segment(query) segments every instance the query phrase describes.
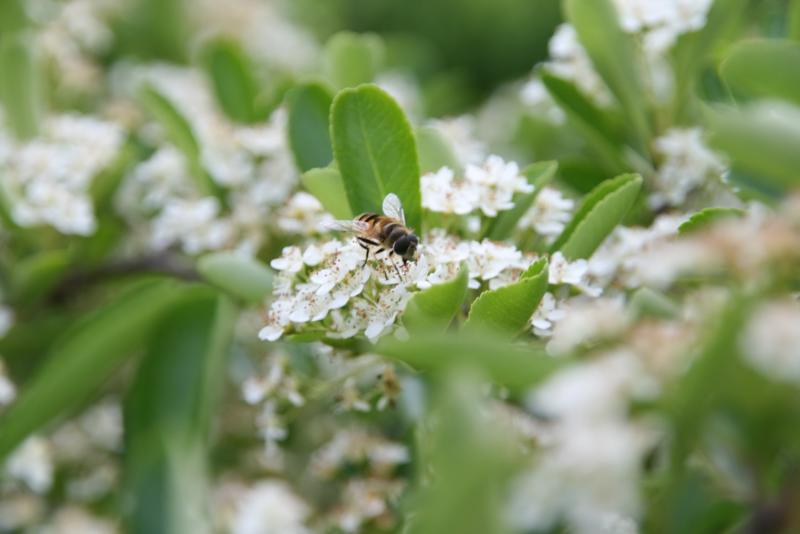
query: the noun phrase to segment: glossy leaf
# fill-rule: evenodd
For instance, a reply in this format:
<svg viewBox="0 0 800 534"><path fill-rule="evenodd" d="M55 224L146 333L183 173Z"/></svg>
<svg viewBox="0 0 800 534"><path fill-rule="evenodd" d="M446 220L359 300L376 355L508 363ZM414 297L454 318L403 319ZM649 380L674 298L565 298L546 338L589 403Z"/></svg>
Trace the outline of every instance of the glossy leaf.
<svg viewBox="0 0 800 534"><path fill-rule="evenodd" d="M698 435L702 430L704 421L717 398L716 394L728 384L726 379L740 363L737 350L739 335L747 317L750 306L746 299L741 297L733 297L708 327L704 342L689 369L681 381L677 382L665 396L666 410L673 422L674 438L671 454L673 469L680 471L686 467L684 461Z"/></svg>
<svg viewBox="0 0 800 534"><path fill-rule="evenodd" d="M540 259L533 263L521 276L519 280L511 284L492 290L484 291L472 304L467 321L464 325L464 330L484 331L488 330L513 336L519 334L528 324L547 288L548 282L548 265L546 259Z"/></svg>
<svg viewBox="0 0 800 534"><path fill-rule="evenodd" d="M564 7L567 21L573 25L596 70L620 103L642 146L646 146L651 134L645 99L646 92L639 69L640 62L634 37L623 31L619 24L619 18L611 0L565 0Z"/></svg>
<svg viewBox="0 0 800 534"><path fill-rule="evenodd" d="M800 108L792 108L787 104L780 107L775 104L752 104L741 110L719 108L708 112L707 117L710 128L710 142L712 146L728 154L735 167L756 178L764 181L766 185L782 188L795 186L800 179L796 170L800 167Z"/></svg>
<svg viewBox="0 0 800 534"><path fill-rule="evenodd" d="M437 375L459 367L472 367L478 369L495 382L517 392L524 391L545 379L562 366L569 363L568 359L554 359L546 353L542 346L509 343L508 339L488 332L479 332L461 331L449 333L420 332L403 341L389 336L382 338L375 348L375 352L396 360L401 361L420 371Z"/></svg>
<svg viewBox="0 0 800 534"><path fill-rule="evenodd" d="M0 418L0 458L4 457L16 447L24 438L61 414L76 408L92 394L124 359L145 342L153 328L171 308L192 294L198 288L173 281L149 281L135 286L115 301L98 309L86 317L61 339L54 343L46 362L21 392L17 400Z"/></svg>
<svg viewBox="0 0 800 534"><path fill-rule="evenodd" d="M679 317L680 309L668 296L656 290L646 287L641 287L631 295L629 305L632 314L637 317L651 317L667 319L674 319Z"/></svg>
<svg viewBox="0 0 800 534"><path fill-rule="evenodd" d="M331 167L326 168L312 169L304 173L301 177L301 182L306 190L317 198L326 210L338 219L350 219L354 217L350 207L345 187L340 174L338 170Z"/></svg>
<svg viewBox="0 0 800 534"><path fill-rule="evenodd" d="M255 259L231 252L217 252L205 255L197 261L197 270L205 279L234 296L245 301L256 303L262 302L272 288L272 273L268 267Z"/></svg>
<svg viewBox="0 0 800 534"><path fill-rule="evenodd" d="M333 158L330 136L329 116L333 97L325 87L318 83L308 83L297 87L290 91L288 97L288 106L289 110L288 129L289 142L298 166L302 171L325 167L330 164Z"/></svg>
<svg viewBox="0 0 800 534"><path fill-rule="evenodd" d="M327 78L335 88L340 89L374 81L376 75L383 60L383 43L377 35L371 34L358 34L346 31L335 34L325 45L323 52L323 69Z"/></svg>
<svg viewBox="0 0 800 534"><path fill-rule="evenodd" d="M716 221L724 219L740 217L746 213L742 210L737 208L711 207L700 210L695 213L687 220L680 225L678 229L681 235L704 229Z"/></svg>
<svg viewBox="0 0 800 534"><path fill-rule="evenodd" d="M460 534L500 534L511 532L503 516L506 488L510 478L519 468L522 456L510 428L488 415L490 410L483 399L479 377L463 373L453 373L436 392L429 415L419 434L421 463L431 470L421 469L418 474L417 486L410 499L412 513L408 514L408 525L404 530L410 534L438 534L446 532L456 532ZM437 473L435 477L430 477L429 472Z"/></svg>
<svg viewBox="0 0 800 534"><path fill-rule="evenodd" d="M624 166L621 154L622 137L608 111L601 109L578 89L573 82L558 77L543 69L540 73L540 79L554 100L566 114L597 154L612 171L620 171Z"/></svg>
<svg viewBox="0 0 800 534"><path fill-rule="evenodd" d="M420 232L421 217L420 174L415 140L408 121L400 107L387 93L373 85L364 85L356 88L342 90L334 100L332 109L331 132L334 152L352 211L356 213L369 212L380 212L383 200L388 193L396 193L403 205L408 225Z"/></svg>
<svg viewBox="0 0 800 534"><path fill-rule="evenodd" d="M243 123L252 123L266 118L266 113L259 107L259 86L249 59L238 43L232 40L224 38L215 38L205 44L201 53L202 63L210 80L218 103L222 109L232 120Z"/></svg>
<svg viewBox="0 0 800 534"><path fill-rule="evenodd" d="M518 193L513 197L514 208L500 212L492 222L486 235L493 240L502 240L508 238L514 230L518 222L532 206L536 198L543 188L554 176L558 167L558 163L554 161L542 161L530 165L522 170L521 174L527 178L528 183L534 186L534 190L530 193Z"/></svg>
<svg viewBox="0 0 800 534"><path fill-rule="evenodd" d="M164 130L168 140L176 146L185 156L188 160L192 175L201 191L222 198L221 190L205 169L201 161L200 147L189 122L176 108L170 100L156 90L152 85L146 84L139 90L139 98L143 105L156 119Z"/></svg>
<svg viewBox="0 0 800 534"><path fill-rule="evenodd" d="M19 139L31 138L37 134L43 110L43 98L40 73L33 47L35 42L33 36L21 31L0 35L0 101L4 107L7 124Z"/></svg>
<svg viewBox="0 0 800 534"><path fill-rule="evenodd" d="M720 67L721 76L728 86L736 93L755 97L772 98L780 98L800 105L800 42L790 40L765 39L740 42L733 46Z"/></svg>
<svg viewBox="0 0 800 534"><path fill-rule="evenodd" d="M612 231L622 220L633 204L641 188L642 180L640 176L633 174L625 174L606 181L599 185L586 196L570 222L551 247L551 251L561 251L567 260L574 260L590 257Z"/></svg>
<svg viewBox="0 0 800 534"><path fill-rule="evenodd" d="M433 286L415 294L408 303L403 314L403 323L409 331L413 332L426 329L433 330L443 330L448 326L460 308L465 299L468 280L468 270L463 264L458 274L453 280Z"/></svg>
<svg viewBox="0 0 800 534"><path fill-rule="evenodd" d="M58 249L49 251L42 251L17 263L12 270L10 299L15 305L24 306L35 302L52 290L69 268L71 259L70 253L64 249Z"/></svg>
<svg viewBox="0 0 800 534"><path fill-rule="evenodd" d="M127 520L131 532L211 532L207 508L208 444L211 419L225 380L225 362L235 321L235 309L231 302L208 288L201 288L174 308L155 332L124 405L126 441L125 472L125 488L131 506Z"/></svg>

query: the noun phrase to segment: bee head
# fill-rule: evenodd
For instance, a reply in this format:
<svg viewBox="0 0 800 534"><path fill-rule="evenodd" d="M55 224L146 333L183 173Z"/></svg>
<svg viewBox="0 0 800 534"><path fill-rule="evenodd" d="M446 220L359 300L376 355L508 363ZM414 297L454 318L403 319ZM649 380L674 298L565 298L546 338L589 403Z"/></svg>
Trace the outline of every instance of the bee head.
<svg viewBox="0 0 800 534"><path fill-rule="evenodd" d="M416 250L419 242L418 238L415 234L411 233L403 236L396 241L393 246L393 249L396 254L406 260L413 259L416 254Z"/></svg>

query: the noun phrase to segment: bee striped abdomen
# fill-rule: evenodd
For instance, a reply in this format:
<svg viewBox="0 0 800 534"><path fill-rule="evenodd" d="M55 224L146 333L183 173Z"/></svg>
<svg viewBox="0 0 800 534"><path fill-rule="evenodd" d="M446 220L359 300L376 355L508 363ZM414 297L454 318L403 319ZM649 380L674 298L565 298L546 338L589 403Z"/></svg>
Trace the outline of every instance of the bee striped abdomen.
<svg viewBox="0 0 800 534"><path fill-rule="evenodd" d="M380 217L378 214L374 213L365 213L360 215L357 219L357 220L369 223L371 223Z"/></svg>

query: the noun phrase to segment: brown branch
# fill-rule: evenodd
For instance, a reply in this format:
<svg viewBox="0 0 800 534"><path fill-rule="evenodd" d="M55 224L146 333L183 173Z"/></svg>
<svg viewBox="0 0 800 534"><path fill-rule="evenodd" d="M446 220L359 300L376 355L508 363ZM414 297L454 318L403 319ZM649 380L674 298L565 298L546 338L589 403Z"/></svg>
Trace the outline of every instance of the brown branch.
<svg viewBox="0 0 800 534"><path fill-rule="evenodd" d="M95 284L118 278L140 274L160 274L188 281L196 281L200 279L191 262L175 254L167 252L159 254L115 261L86 270L73 272L67 276L52 290L48 299L52 302L61 303L68 301Z"/></svg>

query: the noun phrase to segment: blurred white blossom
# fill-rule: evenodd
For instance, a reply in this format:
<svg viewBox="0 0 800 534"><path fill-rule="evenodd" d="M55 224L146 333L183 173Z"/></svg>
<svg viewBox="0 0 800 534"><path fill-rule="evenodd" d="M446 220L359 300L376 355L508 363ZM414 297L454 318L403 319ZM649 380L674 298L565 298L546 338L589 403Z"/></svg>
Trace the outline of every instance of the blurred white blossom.
<svg viewBox="0 0 800 534"><path fill-rule="evenodd" d="M17 447L7 460L5 469L9 476L24 483L32 491L39 494L47 492L53 483L54 469L50 444L46 439L38 436L30 436Z"/></svg>
<svg viewBox="0 0 800 534"><path fill-rule="evenodd" d="M64 234L91 235L96 230L96 223L90 190L94 177L114 161L124 141L123 132L117 125L88 116L66 114L50 117L44 121L40 135L28 141L16 142L0 133L0 171L4 176L4 189L13 201L11 214L17 224L28 227L48 224Z"/></svg>
<svg viewBox="0 0 800 534"><path fill-rule="evenodd" d="M633 399L643 397L641 387L652 381L641 367L635 354L620 350L568 368L558 373L531 393L528 404L530 409L549 420L548 438L531 469L517 478L507 512L509 519L515 527L527 530L546 530L564 519L572 533L621 532L614 527L625 525L623 532L636 531L635 521L640 508L639 481L642 456L654 442L653 428L628 419L628 403Z"/></svg>
<svg viewBox="0 0 800 534"><path fill-rule="evenodd" d="M703 139L703 131L699 128L690 128L686 129L670 129L653 142L656 154L662 159L655 182L656 191L651 194L648 200L652 207L659 208L665 205L681 205L692 191L710 183L719 182L725 168L719 156L707 147Z"/></svg>
<svg viewBox="0 0 800 534"><path fill-rule="evenodd" d="M746 361L754 368L769 378L781 382L800 383L800 304L795 298L769 301L756 308L741 337L741 345Z"/></svg>
<svg viewBox="0 0 800 534"><path fill-rule="evenodd" d="M307 504L293 493L285 482L273 479L258 481L241 496L236 504L236 511L231 530L231 534L307 534L311 532L305 524L306 518L310 515L310 510Z"/></svg>
<svg viewBox="0 0 800 534"><path fill-rule="evenodd" d="M574 200L565 197L558 189L545 187L538 194L532 206L519 220L518 227L523 228L531 228L538 234L545 237L548 242L552 242L564 229L566 225L571 219L574 207Z"/></svg>

